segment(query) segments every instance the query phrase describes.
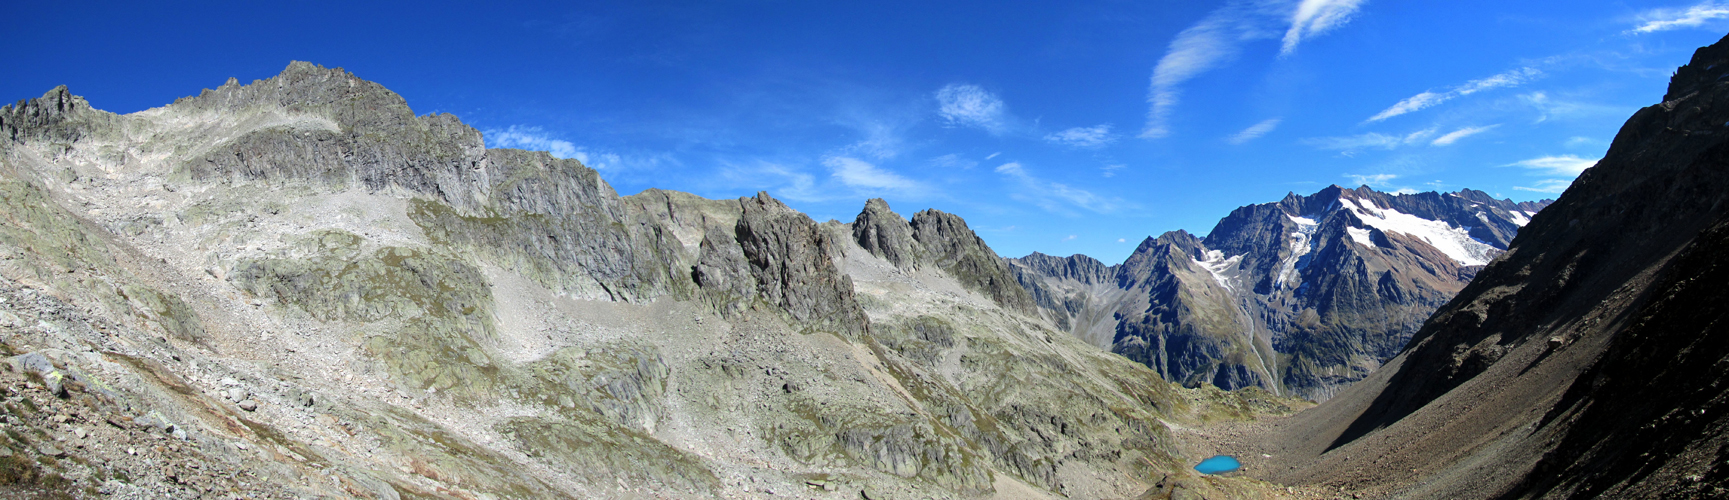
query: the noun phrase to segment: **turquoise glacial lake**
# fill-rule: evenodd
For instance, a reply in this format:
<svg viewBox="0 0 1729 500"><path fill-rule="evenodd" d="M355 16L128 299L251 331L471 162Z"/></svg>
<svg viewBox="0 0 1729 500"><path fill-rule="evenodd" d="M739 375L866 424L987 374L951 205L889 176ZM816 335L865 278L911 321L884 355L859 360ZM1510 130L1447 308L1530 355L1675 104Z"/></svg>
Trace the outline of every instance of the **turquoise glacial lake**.
<svg viewBox="0 0 1729 500"><path fill-rule="evenodd" d="M1239 470L1242 464L1236 459L1230 456L1222 455L1217 455L1202 461L1194 467L1198 471L1205 474L1221 474Z"/></svg>

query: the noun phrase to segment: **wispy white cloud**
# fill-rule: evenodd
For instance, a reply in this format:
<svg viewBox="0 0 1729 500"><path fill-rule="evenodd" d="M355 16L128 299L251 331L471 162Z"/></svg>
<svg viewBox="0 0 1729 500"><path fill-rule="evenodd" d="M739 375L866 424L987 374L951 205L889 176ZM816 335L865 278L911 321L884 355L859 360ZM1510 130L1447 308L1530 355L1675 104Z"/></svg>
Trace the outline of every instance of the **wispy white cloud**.
<svg viewBox="0 0 1729 500"><path fill-rule="evenodd" d="M1532 67L1524 67L1481 79L1472 80L1443 92L1426 91L1400 101L1369 118L1365 122L1377 122L1437 105L1452 99L1491 89L1521 85L1542 75L1541 71Z"/></svg>
<svg viewBox="0 0 1729 500"><path fill-rule="evenodd" d="M1375 189L1393 194L1415 194L1419 191L1410 187L1393 185L1393 181L1401 176L1394 174L1380 173L1382 174L1344 174L1343 176L1350 180L1349 185L1368 186Z"/></svg>
<svg viewBox="0 0 1729 500"><path fill-rule="evenodd" d="M1658 9L1647 11L1639 16L1643 23L1631 31L1638 33L1646 33L1688 28L1698 28L1704 26L1707 21L1729 18L1729 3L1714 1L1708 1L1683 9Z"/></svg>
<svg viewBox="0 0 1729 500"><path fill-rule="evenodd" d="M615 168L619 166L624 162L623 157L615 153L592 153L585 151L578 150L574 153L573 157L585 165L598 170L606 170Z"/></svg>
<svg viewBox="0 0 1729 500"><path fill-rule="evenodd" d="M1114 177L1117 171L1127 168L1125 164L1108 164L1101 167L1102 175L1104 177Z"/></svg>
<svg viewBox="0 0 1729 500"><path fill-rule="evenodd" d="M1438 129L1430 128L1403 135L1394 135L1379 133L1368 133L1351 136L1311 138L1301 140L1300 142L1322 149L1350 152L1368 149L1379 149L1390 150L1405 146L1419 144L1434 136Z"/></svg>
<svg viewBox="0 0 1729 500"><path fill-rule="evenodd" d="M1430 142L1431 146L1443 146L1450 145L1464 138L1494 129L1499 126L1498 124L1480 127L1465 127L1443 135Z"/></svg>
<svg viewBox="0 0 1729 500"><path fill-rule="evenodd" d="M823 165L829 168L832 176L842 184L857 191L867 193L890 193L902 196L922 196L928 191L925 185L856 158L832 156L823 160Z"/></svg>
<svg viewBox="0 0 1729 500"><path fill-rule="evenodd" d="M723 162L719 175L726 184L756 190L770 191L773 196L798 201L824 201L834 198L817 185L815 176L780 163L765 161L755 161L744 164Z"/></svg>
<svg viewBox="0 0 1729 500"><path fill-rule="evenodd" d="M1622 107L1552 97L1547 92L1537 91L1517 96L1519 100L1537 111L1537 116L1533 121L1539 123L1552 119L1567 120L1589 119L1594 120L1609 117L1624 117L1631 113L1634 108Z"/></svg>
<svg viewBox="0 0 1729 500"><path fill-rule="evenodd" d="M1072 206L1098 213L1111 213L1126 205L1122 200L1098 195L1086 190L1038 178L1028 173L1023 166L1015 162L1010 162L997 167L994 171L1021 186L1021 193L1012 194L1011 198L1034 204L1050 212L1068 215L1078 215L1068 208Z"/></svg>
<svg viewBox="0 0 1729 500"><path fill-rule="evenodd" d="M1255 124L1229 137L1226 141L1232 144L1242 144L1261 137L1275 129L1281 122L1282 120L1278 118L1273 118Z"/></svg>
<svg viewBox="0 0 1729 500"><path fill-rule="evenodd" d="M1345 24L1366 0L1234 0L1213 11L1196 23L1178 33L1154 68L1147 99L1149 106L1147 122L1139 137L1153 139L1168 136L1170 115L1180 100L1182 84L1205 72L1218 68L1238 57L1244 44L1251 41L1284 38L1280 54L1289 54L1303 41Z"/></svg>
<svg viewBox="0 0 1729 500"><path fill-rule="evenodd" d="M846 124L862 133L864 137L859 141L840 149L847 154L860 154L879 160L890 159L899 155L903 142L900 132L902 128L895 124L881 121L870 121Z"/></svg>
<svg viewBox="0 0 1729 500"><path fill-rule="evenodd" d="M951 126L969 126L981 128L993 134L1000 134L1007 130L1005 104L1000 98L979 86L968 84L949 84L936 92L935 96L938 102L938 114Z"/></svg>
<svg viewBox="0 0 1729 500"><path fill-rule="evenodd" d="M1450 95L1426 91L1405 99L1373 116L1368 121L1378 121L1426 108L1451 99Z"/></svg>
<svg viewBox="0 0 1729 500"><path fill-rule="evenodd" d="M574 159L589 167L597 170L610 171L651 169L669 164L679 163L673 156L664 153L628 154L591 150L557 138L540 127L522 126L518 125L500 129L490 129L482 132L488 147L521 149L535 151L545 151L557 158Z"/></svg>
<svg viewBox="0 0 1729 500"><path fill-rule="evenodd" d="M1046 135L1043 139L1049 142L1080 148L1098 148L1115 141L1118 137L1111 133L1111 124L1102 124L1091 127L1076 127Z"/></svg>
<svg viewBox="0 0 1729 500"><path fill-rule="evenodd" d="M1602 139L1580 136L1572 136L1564 142L1564 146L1571 148L1588 147L1602 145L1608 143Z"/></svg>
<svg viewBox="0 0 1729 500"><path fill-rule="evenodd" d="M1366 0L1302 0L1291 17L1291 24L1283 37L1281 54L1291 54L1304 37L1313 37L1349 22L1350 18Z"/></svg>
<svg viewBox="0 0 1729 500"><path fill-rule="evenodd" d="M1383 174L1344 174L1344 177L1351 179L1351 184L1358 185L1366 185L1372 187L1384 187L1390 181L1399 177L1397 174Z"/></svg>
<svg viewBox="0 0 1729 500"><path fill-rule="evenodd" d="M1001 155L1003 153L999 152L994 152L985 157L984 160L989 160Z"/></svg>
<svg viewBox="0 0 1729 500"><path fill-rule="evenodd" d="M1070 241L1078 238L1078 235L1071 234L1063 238L1062 241Z"/></svg>
<svg viewBox="0 0 1729 500"><path fill-rule="evenodd" d="M1584 158L1572 155L1560 155L1558 156L1548 156L1530 159L1513 163L1506 166L1516 166L1539 171L1551 175L1575 177L1596 163L1600 160Z"/></svg>
<svg viewBox="0 0 1729 500"><path fill-rule="evenodd" d="M1524 186L1517 186L1513 188L1516 190L1529 191L1547 193L1560 193L1565 191L1571 184L1572 180L1555 179L1539 180L1535 186L1528 187Z"/></svg>
<svg viewBox="0 0 1729 500"><path fill-rule="evenodd" d="M960 155L951 153L935 157L928 160L928 164L936 167L958 169L970 169L976 166L979 162L961 157Z"/></svg>
<svg viewBox="0 0 1729 500"><path fill-rule="evenodd" d="M554 157L566 159L576 158L588 165L589 160L577 158L579 152L574 144L568 141L553 138L540 127L513 125L505 129L490 129L482 132L489 147L519 149L548 152ZM599 168L590 164L590 168Z"/></svg>
<svg viewBox="0 0 1729 500"><path fill-rule="evenodd" d="M1170 43L1166 52L1155 66L1147 99L1150 106L1147 124L1140 137L1159 138L1169 134L1168 122L1170 113L1180 99L1180 85L1204 72L1211 70L1235 58L1239 54L1241 44L1249 40L1270 38L1277 35L1266 19L1268 11L1256 2L1238 0L1228 3L1181 32Z"/></svg>

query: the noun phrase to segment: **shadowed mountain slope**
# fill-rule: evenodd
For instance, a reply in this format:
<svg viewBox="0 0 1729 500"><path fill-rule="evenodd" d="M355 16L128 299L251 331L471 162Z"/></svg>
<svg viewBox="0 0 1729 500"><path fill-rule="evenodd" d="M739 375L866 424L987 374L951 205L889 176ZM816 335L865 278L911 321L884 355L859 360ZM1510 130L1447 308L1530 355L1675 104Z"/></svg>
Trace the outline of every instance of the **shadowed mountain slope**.
<svg viewBox="0 0 1729 500"><path fill-rule="evenodd" d="M1270 458L1257 475L1283 482L1318 483L1415 498L1723 498L1729 450L1729 413L1725 406L1729 344L1725 339L1725 247L1729 239L1729 75L1729 38L1697 51L1690 63L1677 70L1662 103L1639 110L1620 130L1605 157L1519 233L1508 252L1491 263L1462 292L1426 322L1403 352L1383 369L1324 404L1296 416L1262 438Z"/></svg>

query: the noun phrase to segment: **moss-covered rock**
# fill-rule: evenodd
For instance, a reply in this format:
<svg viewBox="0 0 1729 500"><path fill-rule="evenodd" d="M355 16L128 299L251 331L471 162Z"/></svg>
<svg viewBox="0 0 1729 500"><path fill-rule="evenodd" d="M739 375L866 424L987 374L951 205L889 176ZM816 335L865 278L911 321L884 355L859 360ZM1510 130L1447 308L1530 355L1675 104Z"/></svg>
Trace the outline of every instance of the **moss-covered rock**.
<svg viewBox="0 0 1729 500"><path fill-rule="evenodd" d="M463 398L489 397L497 383L498 369L480 343L495 338L492 300L484 275L461 259L422 250L399 247L383 247L368 253L360 253L356 236L336 231L326 231L312 234L303 244L323 252L307 259L250 259L236 265L229 278L247 293L297 308L320 320L368 324L363 330L371 333L363 341L364 350L407 385L416 390L430 388Z"/></svg>

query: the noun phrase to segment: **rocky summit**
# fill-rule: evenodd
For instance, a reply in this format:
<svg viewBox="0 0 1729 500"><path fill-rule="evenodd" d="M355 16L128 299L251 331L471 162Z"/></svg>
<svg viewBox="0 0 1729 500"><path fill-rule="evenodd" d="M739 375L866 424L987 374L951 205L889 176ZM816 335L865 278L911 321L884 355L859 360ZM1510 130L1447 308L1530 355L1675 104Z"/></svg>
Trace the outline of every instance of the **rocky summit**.
<svg viewBox="0 0 1729 500"><path fill-rule="evenodd" d="M1010 267L955 215L927 209L904 220L880 200L868 201L854 223L817 222L764 193L721 201L658 189L621 197L591 168L543 153L485 147L480 133L448 114L416 115L399 95L347 72L297 61L271 80L228 83L165 106L127 115L103 112L63 87L0 109L0 354L4 354L0 494L144 498L1117 498L1199 491L1242 497L1277 497L1285 490L1252 479L1204 477L1193 471L1174 429L1294 411L1303 404L1260 392L1174 386L1151 369L1050 327Z"/></svg>
<svg viewBox="0 0 1729 500"><path fill-rule="evenodd" d="M1169 379L1191 387L1210 384L1225 389L1260 387L1278 394L1321 400L1362 378L1399 352L1428 317L1460 291L1483 266L1505 251L1519 229L1550 202L1499 201L1480 191L1466 190L1451 193L1387 194L1363 186L1352 190L1333 185L1307 197L1291 194L1279 202L1240 207L1223 219L1203 239L1178 230L1145 240L1124 263L1109 266L1081 254L1064 258L1036 253L1011 261L1017 280L1034 296L1045 318L1089 343L1145 364Z"/></svg>

